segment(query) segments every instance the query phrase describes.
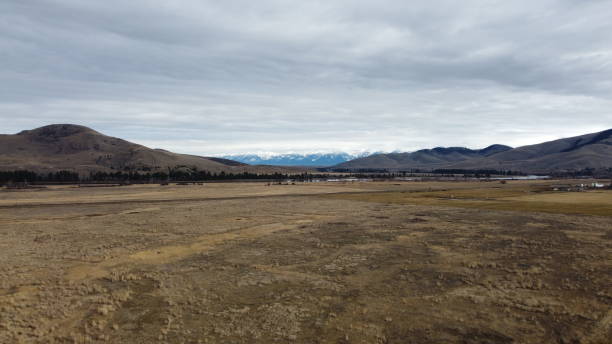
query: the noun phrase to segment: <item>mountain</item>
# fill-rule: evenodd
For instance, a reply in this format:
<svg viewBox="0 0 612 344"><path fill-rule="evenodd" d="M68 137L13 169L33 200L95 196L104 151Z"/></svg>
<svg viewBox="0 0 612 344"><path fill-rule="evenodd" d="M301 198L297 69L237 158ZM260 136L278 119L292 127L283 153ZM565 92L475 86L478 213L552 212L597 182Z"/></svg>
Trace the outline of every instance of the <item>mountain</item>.
<svg viewBox="0 0 612 344"><path fill-rule="evenodd" d="M612 129L594 133L515 148L501 145L495 145L479 150L475 150L459 147L426 149L411 153L381 154L354 160L334 166L334 168L353 169L388 169L392 170L405 169L423 169L427 170L440 169L488 169L520 171L530 173L545 173L567 171L576 171L588 168L600 169L612 167Z"/></svg>
<svg viewBox="0 0 612 344"><path fill-rule="evenodd" d="M405 170L416 169L428 170L439 169L484 169L511 170L532 173L546 173L558 171L574 171L586 168L612 168L612 129L594 133L515 148L497 144L481 149L470 149L462 147L440 147L408 153L375 154L355 157L347 153L315 154L289 154L264 157L256 155L217 157L205 157L175 153L159 149L152 149L117 138L107 136L87 127L69 124L55 124L10 135L0 135L0 171L23 169L41 172L68 170L84 173L99 171L166 171L177 168L194 169L216 172L235 172L273 173L302 172L302 168L281 166L333 166L333 168L350 170L369 169Z"/></svg>
<svg viewBox="0 0 612 344"><path fill-rule="evenodd" d="M323 153L301 154L260 155L255 154L235 155L224 156L224 158L250 164L258 164L280 166L298 166L321 167L332 166L354 159L370 155L371 153L352 154L342 152L338 153Z"/></svg>
<svg viewBox="0 0 612 344"><path fill-rule="evenodd" d="M449 164L472 159L486 157L512 149L511 147L497 144L482 149L474 150L462 147L439 147L431 149L425 149L409 153L400 153L378 154L353 160L334 166L335 168L350 169L430 169L441 168Z"/></svg>
<svg viewBox="0 0 612 344"><path fill-rule="evenodd" d="M485 158L459 163L452 168L484 168L512 170L531 172L575 171L587 168L599 169L612 167L612 128L601 132L555 140L533 145L524 146L489 156Z"/></svg>
<svg viewBox="0 0 612 344"><path fill-rule="evenodd" d="M173 168L195 168L212 172L241 172L245 171L256 172L275 170L273 168L252 166L231 160L173 153L162 149L152 149L117 138L104 135L92 129L83 126L70 124L54 124L31 130L26 130L14 135L0 135L0 170L12 170L23 169L41 172L47 172L61 170L70 170L82 173L87 173L95 171L103 171L107 172L131 170L138 171L166 171Z"/></svg>

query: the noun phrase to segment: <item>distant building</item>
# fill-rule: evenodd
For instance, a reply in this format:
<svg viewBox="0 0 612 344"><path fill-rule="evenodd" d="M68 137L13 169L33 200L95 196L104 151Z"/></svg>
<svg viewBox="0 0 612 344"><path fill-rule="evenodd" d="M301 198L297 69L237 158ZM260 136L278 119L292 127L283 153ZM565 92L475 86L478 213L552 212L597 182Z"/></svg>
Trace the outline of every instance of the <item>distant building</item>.
<svg viewBox="0 0 612 344"><path fill-rule="evenodd" d="M607 186L604 184L596 182L592 183L584 183L572 185L573 184L555 184L551 185L551 189L554 191L585 191L589 189L595 189L604 188Z"/></svg>

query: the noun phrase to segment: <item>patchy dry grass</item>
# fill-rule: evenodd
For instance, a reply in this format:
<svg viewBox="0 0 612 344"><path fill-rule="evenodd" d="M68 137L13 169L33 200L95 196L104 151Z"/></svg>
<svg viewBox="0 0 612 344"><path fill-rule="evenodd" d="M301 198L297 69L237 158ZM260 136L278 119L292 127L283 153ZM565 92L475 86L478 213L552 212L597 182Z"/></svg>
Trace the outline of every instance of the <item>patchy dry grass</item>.
<svg viewBox="0 0 612 344"><path fill-rule="evenodd" d="M397 204L418 204L422 205L475 208L494 210L529 212L542 212L549 213L612 216L612 191L568 192L553 192L545 191L540 187L524 187L508 188L480 188L447 190L443 191L399 192L362 193L327 195L320 197L360 201Z"/></svg>
<svg viewBox="0 0 612 344"><path fill-rule="evenodd" d="M328 185L267 186L263 183L192 186L142 186L97 189L55 188L33 192L6 192L0 196L0 343L380 343L575 343L608 344L612 334L612 275L612 225L609 217L545 214L552 210L565 213L607 213L611 193L548 193L535 183L461 183L375 183ZM514 211L528 206L527 212L499 212L505 206Z"/></svg>

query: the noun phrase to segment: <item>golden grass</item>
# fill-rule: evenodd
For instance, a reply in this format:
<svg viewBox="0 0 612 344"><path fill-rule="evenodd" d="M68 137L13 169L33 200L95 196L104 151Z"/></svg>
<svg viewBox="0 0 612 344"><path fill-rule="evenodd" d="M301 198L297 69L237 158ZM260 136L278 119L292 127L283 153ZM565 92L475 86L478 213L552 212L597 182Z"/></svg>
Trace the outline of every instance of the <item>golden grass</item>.
<svg viewBox="0 0 612 344"><path fill-rule="evenodd" d="M454 190L427 192L391 192L325 195L320 197L339 199L385 203L406 204L457 207L526 212L535 212L608 216L612 216L612 191L572 192L555 192L537 193L524 188L484 188L482 189Z"/></svg>
<svg viewBox="0 0 612 344"><path fill-rule="evenodd" d="M118 266L136 262L143 264L162 264L176 261L197 253L206 252L227 241L241 239L249 239L273 233L280 230L284 230L295 228L302 222L297 221L291 224L277 223L262 225L229 232L204 235L189 244L165 246L138 252L126 257L119 257L92 264L85 264L74 267L65 275L68 280L79 281L79 280L100 278L108 276L113 268Z"/></svg>
<svg viewBox="0 0 612 344"><path fill-rule="evenodd" d="M612 204L612 191L606 190L597 191L584 192L553 192L538 194L528 194L516 197L512 197L513 200L524 201L546 201L558 203L570 203L574 204L578 201L581 203L593 203Z"/></svg>
<svg viewBox="0 0 612 344"><path fill-rule="evenodd" d="M529 188L522 187L506 188L500 188L496 187L494 188L489 187L485 188L459 189L440 191L413 193L413 196L419 198L431 198L454 199L479 199L483 200L492 199L497 199L503 197L513 197L526 195L532 192Z"/></svg>

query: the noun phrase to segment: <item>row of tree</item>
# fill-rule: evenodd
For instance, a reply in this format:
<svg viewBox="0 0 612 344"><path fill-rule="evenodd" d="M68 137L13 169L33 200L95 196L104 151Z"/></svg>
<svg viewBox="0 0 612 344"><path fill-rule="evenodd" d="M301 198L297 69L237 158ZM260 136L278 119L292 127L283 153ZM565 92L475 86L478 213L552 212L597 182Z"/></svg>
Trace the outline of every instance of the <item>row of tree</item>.
<svg viewBox="0 0 612 344"><path fill-rule="evenodd" d="M425 174L435 174L456 175L454 174L468 175L472 176L476 174L483 175L514 176L524 175L525 174L519 171L506 170L484 169L435 169L433 170L419 169L395 170L368 168L351 169L345 168L319 168L319 172L359 173L381 173L385 174L392 173L403 176L415 176Z"/></svg>
<svg viewBox="0 0 612 344"><path fill-rule="evenodd" d="M94 172L87 175L80 175L76 172L63 170L54 172L42 173L27 170L5 171L0 171L0 185L6 185L12 183L45 183L106 182L153 183L163 182L212 181L253 180L281 181L290 179L296 181L311 181L317 179L326 179L333 176L322 173L285 174L279 173L262 173L240 172L242 173L200 171L196 169L170 169L166 172L162 171L154 172L123 171L111 172ZM429 176L452 177L460 175L466 178L474 177L479 178L487 178L493 176L512 176L523 175L517 171L477 170L440 169L426 172L409 171L393 172L363 171L334 175L333 178L391 179L398 177L416 177ZM592 169L585 169L581 171L551 174L556 177L598 176L601 172L597 173ZM612 174L612 168L606 171Z"/></svg>
<svg viewBox="0 0 612 344"><path fill-rule="evenodd" d="M457 174L468 177L473 177L478 178L496 176L520 176L524 174L519 171L506 170L484 169L469 170L463 169L437 169L433 170L433 174L453 175L457 175Z"/></svg>
<svg viewBox="0 0 612 344"><path fill-rule="evenodd" d="M584 168L584 169L572 171L564 171L552 172L550 175L553 177L567 178L582 177L587 176L597 178L612 178L612 168L601 168L597 169L591 168Z"/></svg>
<svg viewBox="0 0 612 344"><path fill-rule="evenodd" d="M12 182L17 183L21 183L28 182L32 183L41 182L57 182L61 183L72 182L78 182L80 178L79 174L75 172L62 170L60 171L45 173L37 173L33 171L23 170L17 170L15 171L0 171L0 184L4 185Z"/></svg>
<svg viewBox="0 0 612 344"><path fill-rule="evenodd" d="M196 169L170 169L166 172L162 171L154 172L123 171L111 172L94 172L84 176L72 171L61 171L46 173L38 173L26 170L8 171L0 172L0 184L4 185L12 183L73 183L77 182L124 183L144 183L202 181L262 180L273 181L289 180L300 181L311 181L317 179L325 179L333 177L327 174L319 173L284 174L280 173L262 173L240 172L242 173L200 171ZM400 177L416 177L420 175L409 173L405 172L368 172L337 174L332 178L390 179ZM465 174L465 176L487 177L493 174L500 174L495 171L476 171L471 174ZM453 173L460 173L454 170L440 170L433 174L440 176L454 176Z"/></svg>
<svg viewBox="0 0 612 344"><path fill-rule="evenodd" d="M27 170L5 171L0 171L0 185L4 185L16 183L70 183L83 182L106 183L150 183L200 181L221 181L244 180L256 180L279 181L291 179L297 181L306 181L330 177L328 175L320 174L303 173L299 174L263 173L258 174L249 172L234 173L222 171L218 173L206 171L175 169L170 169L166 172L160 171L154 172L120 171L114 172L93 172L88 175L80 175L75 172L65 170L47 173L39 173ZM340 178L349 177L347 174L340 176L335 176ZM365 178L369 176L359 175L357 177ZM387 177L395 176L390 174Z"/></svg>
<svg viewBox="0 0 612 344"><path fill-rule="evenodd" d="M222 171L218 173L206 171L190 170L171 170L167 172L147 172L143 173L130 171L131 172L96 172L91 174L85 180L100 182L126 181L141 182L179 181L213 181L236 180L279 180L291 178L298 178L303 179L312 178L312 175L307 174L295 175L291 175L278 173L264 174L259 174L247 172L237 173L226 172Z"/></svg>
<svg viewBox="0 0 612 344"><path fill-rule="evenodd" d="M320 168L319 171L324 172L354 173L371 174L392 174L407 177L418 177L431 175L436 176L452 177L458 175L465 177L486 178L493 176L522 176L526 175L524 172L511 170L479 169L436 169L432 170L416 169L412 169L392 172L387 169L352 169ZM586 168L578 170L558 171L552 171L548 172L542 171L542 174L557 178L576 178L583 177L606 178L612 177L612 168Z"/></svg>

